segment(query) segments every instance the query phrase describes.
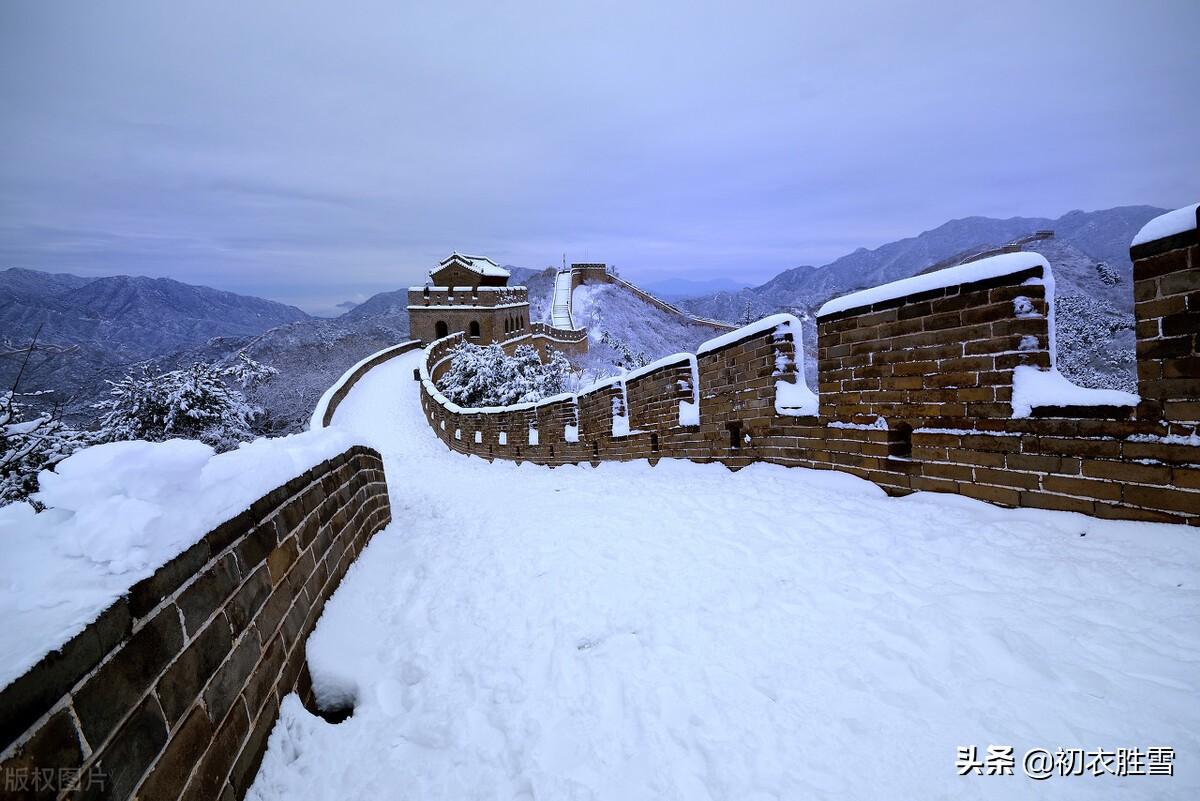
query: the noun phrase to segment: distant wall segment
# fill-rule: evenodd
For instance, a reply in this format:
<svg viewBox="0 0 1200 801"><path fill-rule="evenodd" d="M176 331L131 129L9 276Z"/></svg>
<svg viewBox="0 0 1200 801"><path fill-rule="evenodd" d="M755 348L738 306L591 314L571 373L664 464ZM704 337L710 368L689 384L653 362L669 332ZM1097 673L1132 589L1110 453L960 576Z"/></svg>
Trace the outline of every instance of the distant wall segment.
<svg viewBox="0 0 1200 801"><path fill-rule="evenodd" d="M755 461L851 472L899 495L917 490L951 492L1003 505L1073 511L1105 517L1200 525L1200 350L1200 258L1194 228L1134 248L1140 399L1125 393L1071 387L1054 369L1053 274L1038 254L1010 253L850 296L818 316L818 393L808 391L797 365L801 326L787 315L760 321L705 343L696 355L682 354L575 393L515 407L462 409L439 394L434 381L446 367L455 336L428 346L422 366L422 407L435 433L449 448L463 453L550 465L664 457L721 462L735 469Z"/></svg>

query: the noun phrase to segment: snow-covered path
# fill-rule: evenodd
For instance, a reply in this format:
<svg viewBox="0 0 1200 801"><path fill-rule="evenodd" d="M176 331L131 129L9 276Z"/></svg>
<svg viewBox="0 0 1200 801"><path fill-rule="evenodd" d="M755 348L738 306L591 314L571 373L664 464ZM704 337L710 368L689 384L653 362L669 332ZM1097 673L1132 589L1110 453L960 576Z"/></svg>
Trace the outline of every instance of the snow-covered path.
<svg viewBox="0 0 1200 801"><path fill-rule="evenodd" d="M557 273L555 279L554 292L551 311L551 322L554 327L570 330L574 328L571 311L571 273L568 269Z"/></svg>
<svg viewBox="0 0 1200 801"><path fill-rule="evenodd" d="M447 452L426 427L412 375L419 351L372 370L340 405L334 423L363 435L385 454L395 522L373 539L330 601L308 644L311 672L324 698L353 697L355 714L339 725L327 724L287 699L251 799L706 799L1195 798L1200 790L1200 542L1189 528L1100 521L1072 514L1006 510L955 497L922 493L898 500L849 475L758 465L732 474L722 466L670 461L556 468L488 462ZM1021 756L1030 748L1110 748L1173 746L1176 777L1055 776L1039 783L1022 775ZM1014 745L1017 775L957 777L956 746Z"/></svg>

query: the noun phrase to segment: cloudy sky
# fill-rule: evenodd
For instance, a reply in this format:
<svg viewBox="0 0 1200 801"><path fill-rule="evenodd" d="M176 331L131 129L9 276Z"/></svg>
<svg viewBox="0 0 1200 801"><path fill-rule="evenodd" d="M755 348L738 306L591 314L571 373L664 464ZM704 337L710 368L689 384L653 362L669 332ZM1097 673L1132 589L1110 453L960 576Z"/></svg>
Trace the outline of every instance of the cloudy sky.
<svg viewBox="0 0 1200 801"><path fill-rule="evenodd" d="M425 270L453 249L486 253L500 262L539 268L567 259L613 262L634 279L729 276L752 284L799 264L822 264L860 246L873 247L964 216L1057 216L1069 210L1144 203L1172 207L1200 200L1199 2L810 3L702 2L567 3L264 2L43 2L11 0L0 7L0 264L90 275L127 273L162 276L280 299L326 314L339 302L421 281Z"/></svg>

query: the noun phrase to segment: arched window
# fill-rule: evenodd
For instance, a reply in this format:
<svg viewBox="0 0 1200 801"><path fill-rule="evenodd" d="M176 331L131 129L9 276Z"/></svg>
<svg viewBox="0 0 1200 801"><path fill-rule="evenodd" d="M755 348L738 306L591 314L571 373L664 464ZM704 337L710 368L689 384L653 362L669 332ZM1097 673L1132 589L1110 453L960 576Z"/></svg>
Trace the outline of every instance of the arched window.
<svg viewBox="0 0 1200 801"><path fill-rule="evenodd" d="M476 320L472 320L469 325L469 336L472 338L480 338L480 323Z"/></svg>
<svg viewBox="0 0 1200 801"><path fill-rule="evenodd" d="M448 327L446 321L438 320L435 325L435 337L440 339L448 335Z"/></svg>
<svg viewBox="0 0 1200 801"><path fill-rule="evenodd" d="M428 285L423 288L423 296L426 301L430 298L430 288Z"/></svg>

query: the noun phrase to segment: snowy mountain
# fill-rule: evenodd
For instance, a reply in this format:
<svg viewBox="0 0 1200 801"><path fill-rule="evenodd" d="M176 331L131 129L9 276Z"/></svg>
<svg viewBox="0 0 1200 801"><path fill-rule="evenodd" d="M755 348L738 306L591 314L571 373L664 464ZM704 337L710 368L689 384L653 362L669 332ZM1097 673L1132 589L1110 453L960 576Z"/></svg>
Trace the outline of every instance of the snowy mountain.
<svg viewBox="0 0 1200 801"><path fill-rule="evenodd" d="M1133 383L1132 294L1132 265L1128 257L1128 244L1141 226L1164 210L1148 206L1130 206L1092 212L1073 211L1059 218L1013 218L1005 220L977 217L953 220L932 230L870 250L862 248L819 268L806 266L786 270L760 286L735 292L720 292L681 301L677 305L699 315L736 322L742 320L748 308L754 318L785 310L803 317L834 296L916 275L936 266L948 266L988 248L1001 246L1040 230L1053 230L1056 236L1024 245L1045 255L1054 269L1059 297L1071 297L1059 308L1059 350L1065 373L1087 385L1130 389ZM807 320L804 335L811 358L806 371L811 381L815 368L811 361L815 339L815 322Z"/></svg>
<svg viewBox="0 0 1200 801"><path fill-rule="evenodd" d="M647 303L624 287L614 284L589 284L574 289L572 315L575 326L587 327L589 335L589 353L578 361L589 377L598 378L618 373L621 368L632 369L665 356L681 352L694 352L699 344L719 334L713 328L689 323L679 316L665 312Z"/></svg>
<svg viewBox="0 0 1200 801"><path fill-rule="evenodd" d="M131 276L88 278L13 268L0 272L0 327L4 341L18 345L27 343L40 328L39 343L64 352L52 354L35 354L21 383L24 390L56 390L61 397L90 396L104 386L103 378L116 377L129 364L199 345L214 337L255 335L281 324L310 319L301 309L276 302L166 279ZM0 385L10 386L22 362L11 356L0 360Z"/></svg>

